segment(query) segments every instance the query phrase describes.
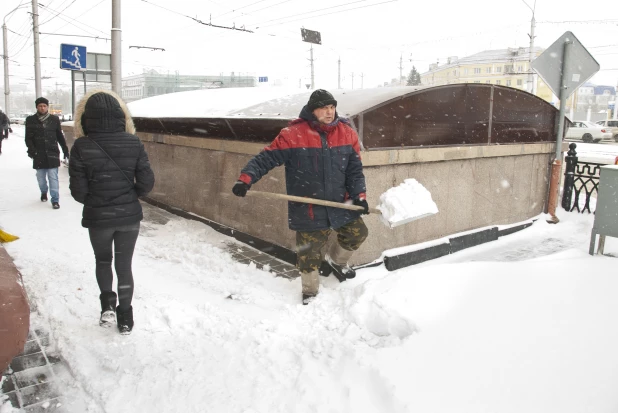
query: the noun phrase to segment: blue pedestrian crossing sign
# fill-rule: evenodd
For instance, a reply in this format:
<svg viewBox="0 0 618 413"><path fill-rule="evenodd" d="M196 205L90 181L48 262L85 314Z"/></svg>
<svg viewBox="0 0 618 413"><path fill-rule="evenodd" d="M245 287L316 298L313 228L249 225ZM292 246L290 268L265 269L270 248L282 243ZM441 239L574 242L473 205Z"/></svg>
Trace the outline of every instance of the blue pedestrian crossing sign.
<svg viewBox="0 0 618 413"><path fill-rule="evenodd" d="M85 70L87 67L86 61L87 56L86 47L82 46L66 44L61 44L60 68L68 70Z"/></svg>

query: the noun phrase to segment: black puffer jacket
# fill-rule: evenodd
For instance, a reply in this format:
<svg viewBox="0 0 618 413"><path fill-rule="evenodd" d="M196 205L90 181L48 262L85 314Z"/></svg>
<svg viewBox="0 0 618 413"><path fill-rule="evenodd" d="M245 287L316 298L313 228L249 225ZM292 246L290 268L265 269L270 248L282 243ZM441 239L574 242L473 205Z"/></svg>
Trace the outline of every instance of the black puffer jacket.
<svg viewBox="0 0 618 413"><path fill-rule="evenodd" d="M58 144L62 147L63 154L67 157L69 153L64 136L61 129L59 117L50 114L44 123L40 121L37 114L26 117L25 126L25 141L27 148L28 156L33 159L33 169L40 169L58 168L60 164Z"/></svg>
<svg viewBox="0 0 618 413"><path fill-rule="evenodd" d="M141 221L143 217L142 210L138 197L146 194L151 191L154 185L154 178L145 149L138 137L134 135L135 129L128 110L122 101L110 91L97 91L85 96L77 107L75 117L75 136L82 136L75 141L71 151L69 172L71 194L76 201L84 204L82 226L89 228L112 227L126 225Z"/></svg>

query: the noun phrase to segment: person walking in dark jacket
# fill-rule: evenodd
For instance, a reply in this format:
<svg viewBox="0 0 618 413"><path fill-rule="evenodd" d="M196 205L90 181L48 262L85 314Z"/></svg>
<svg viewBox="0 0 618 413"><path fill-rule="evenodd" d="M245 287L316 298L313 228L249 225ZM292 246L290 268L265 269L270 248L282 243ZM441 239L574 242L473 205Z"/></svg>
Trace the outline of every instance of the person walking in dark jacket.
<svg viewBox="0 0 618 413"><path fill-rule="evenodd" d="M365 209L361 212L295 202L288 202L289 229L296 230L297 266L301 274L303 304L307 304L319 291L319 271L322 261L321 251L333 230L337 232L337 240L325 255L326 260L340 281L355 277L355 272L347 262L368 236L368 231L360 215L368 213L365 178L363 173L358 136L347 120L339 117L336 111L337 102L328 91L320 89L312 93L308 102L303 108L298 119L282 130L272 143L259 154L252 158L242 170L239 179L232 190L235 195L244 197L252 185L277 166L285 165L287 194L339 202L349 200Z"/></svg>
<svg viewBox="0 0 618 413"><path fill-rule="evenodd" d="M47 194L49 188L51 196L51 202L54 209L59 209L59 195L58 168L60 165L58 143L61 147L66 160L70 156L63 133L60 126L60 122L58 117L48 113L48 107L49 103L47 99L40 97L35 102L37 113L26 118L25 125L25 140L28 156L33 159L33 168L35 169L41 195L40 200L45 203L48 199Z"/></svg>
<svg viewBox="0 0 618 413"><path fill-rule="evenodd" d="M132 271L132 258L143 214L138 197L148 194L154 186L154 178L144 146L135 134L135 128L128 109L119 96L110 91L93 91L83 97L76 109L74 131L77 138L72 148L69 164L70 188L73 199L83 204L82 226L88 229L96 263L96 276L100 291L101 312L100 325L108 328L116 321L120 334L130 334L134 325L132 302L134 286ZM113 290L112 260L114 255L118 295Z"/></svg>
<svg viewBox="0 0 618 413"><path fill-rule="evenodd" d="M2 142L4 139L8 139L9 133L12 133L12 129L10 127L10 121L9 117L0 109L0 156L2 153Z"/></svg>

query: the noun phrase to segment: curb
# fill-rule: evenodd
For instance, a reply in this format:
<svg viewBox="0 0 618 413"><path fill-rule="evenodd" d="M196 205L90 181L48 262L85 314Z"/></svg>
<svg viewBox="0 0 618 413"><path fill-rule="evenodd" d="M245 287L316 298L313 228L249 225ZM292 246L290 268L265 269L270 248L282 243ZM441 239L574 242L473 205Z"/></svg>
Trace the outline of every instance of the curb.
<svg viewBox="0 0 618 413"><path fill-rule="evenodd" d="M535 220L527 222L500 230L497 226L458 236L449 237L447 241L436 245L406 253L390 256L385 256L383 261L386 268L390 271L394 271L406 267L444 256L472 247L496 240L503 236L514 233L529 227L533 224Z"/></svg>

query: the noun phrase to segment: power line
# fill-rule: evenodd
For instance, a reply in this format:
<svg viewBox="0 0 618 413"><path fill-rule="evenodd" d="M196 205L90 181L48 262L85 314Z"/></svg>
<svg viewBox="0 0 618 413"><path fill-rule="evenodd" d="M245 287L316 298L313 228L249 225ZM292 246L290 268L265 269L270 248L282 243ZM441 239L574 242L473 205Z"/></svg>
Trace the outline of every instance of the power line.
<svg viewBox="0 0 618 413"><path fill-rule="evenodd" d="M335 8L342 7L353 4L369 1L370 0L358 0L350 2L347 3L320 9L306 12L298 13L284 17L277 18L255 24L257 26L262 24L280 20L284 20L289 18L303 15L308 14L320 12L326 10L330 10ZM256 29L258 28L260 27L256 27Z"/></svg>
<svg viewBox="0 0 618 413"><path fill-rule="evenodd" d="M111 40L110 38L106 38L98 36L77 35L71 34L48 33L41 32L38 33L46 35L51 36L49 35L58 36L77 37L87 38L91 38L103 40Z"/></svg>
<svg viewBox="0 0 618 413"><path fill-rule="evenodd" d="M13 31L13 30L7 28L8 31L19 36L24 37L28 37L24 35L23 35Z"/></svg>
<svg viewBox="0 0 618 413"><path fill-rule="evenodd" d="M254 13L270 8L286 3L293 0L286 0L255 10L250 11L252 12L243 13L241 12L240 16L233 16L229 18L223 19L225 20L223 21L232 19L235 17L239 17L243 15L255 16Z"/></svg>
<svg viewBox="0 0 618 413"><path fill-rule="evenodd" d="M231 27L219 25L212 24L211 22L207 23L203 21L198 19L181 13L167 8L153 3L149 1L145 0L140 0L152 5L163 9L168 11L190 19L200 24L212 27L246 32L253 33L253 31L245 29L244 25L240 27L235 27L235 25Z"/></svg>
<svg viewBox="0 0 618 413"><path fill-rule="evenodd" d="M61 14L64 16L60 11L55 17L60 17L61 19L77 28L86 32L90 31L82 27L80 27L72 22L76 22L83 26L88 27L86 28L91 29L107 35L107 32L105 32L96 28L87 25L80 22L77 22L77 18L73 18L69 16L66 16L70 21L61 16ZM87 10L79 16L78 17L90 11L96 7L104 1L104 0L98 3L98 4ZM58 30L54 31L56 32L67 25L63 25L65 26L61 26ZM48 7L42 6L46 8ZM55 13L55 10L51 10L54 11ZM52 19L48 20L49 21ZM89 33L92 34L94 33Z"/></svg>
<svg viewBox="0 0 618 413"><path fill-rule="evenodd" d="M75 3L76 0L73 0L70 4L61 11L56 13L56 15L45 21L41 23L39 23L39 27L40 26L44 24L47 23L57 17L68 8ZM53 12L56 12L52 9L48 7L50 6L45 6L41 4L40 6Z"/></svg>
<svg viewBox="0 0 618 413"><path fill-rule="evenodd" d="M237 12L237 11L251 6L265 1L267 0L259 0L257 1L252 3L248 5L246 5L234 10L234 9L220 15L214 17L216 18L221 17L227 14Z"/></svg>
<svg viewBox="0 0 618 413"><path fill-rule="evenodd" d="M264 26L262 28L274 26L282 24L285 24L305 19L312 19L318 17L326 16L354 10L366 8L384 4L395 2L399 0L389 0L382 2L364 6L357 7L339 11L326 13L319 15L314 16L286 21L287 22L276 23ZM365 0L358 0L363 1Z"/></svg>

